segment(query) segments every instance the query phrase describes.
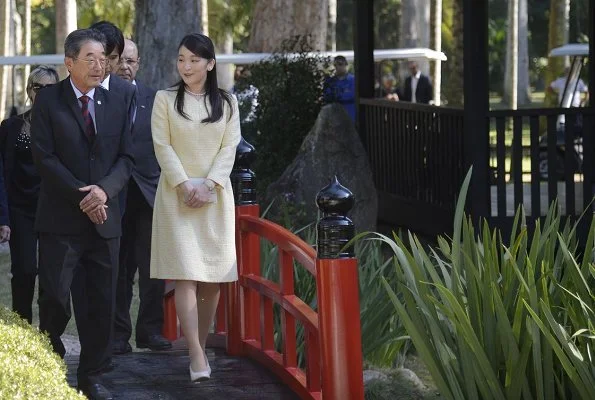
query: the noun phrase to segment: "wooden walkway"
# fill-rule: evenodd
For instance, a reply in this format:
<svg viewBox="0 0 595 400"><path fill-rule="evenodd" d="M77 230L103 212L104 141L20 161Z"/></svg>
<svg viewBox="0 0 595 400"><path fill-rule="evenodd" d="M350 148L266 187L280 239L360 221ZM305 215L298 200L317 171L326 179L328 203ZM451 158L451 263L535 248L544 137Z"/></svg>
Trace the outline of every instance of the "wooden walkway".
<svg viewBox="0 0 595 400"><path fill-rule="evenodd" d="M215 348L207 348L207 354L213 372L209 381L198 383L190 382L188 369L189 363L188 353L182 339L174 344L172 351L157 352L136 350L124 355L114 356L113 361L115 366L114 370L104 375L104 384L112 393L115 399L136 400L233 400L237 399L248 400L298 400L295 395L273 375L258 364L248 359L227 356L223 349ZM65 360L68 367L68 381L71 386L76 386L76 371L79 356L67 355Z"/></svg>

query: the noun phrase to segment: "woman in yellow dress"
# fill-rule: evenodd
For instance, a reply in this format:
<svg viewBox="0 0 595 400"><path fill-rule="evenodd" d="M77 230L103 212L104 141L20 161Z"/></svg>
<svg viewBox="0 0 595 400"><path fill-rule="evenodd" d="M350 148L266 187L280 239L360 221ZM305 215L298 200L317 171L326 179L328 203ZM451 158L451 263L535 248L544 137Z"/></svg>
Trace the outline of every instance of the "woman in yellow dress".
<svg viewBox="0 0 595 400"><path fill-rule="evenodd" d="M240 140L240 127L237 100L230 93L218 88L214 47L212 41L205 35L194 33L183 37L178 49L177 69L182 79L171 88L157 92L152 113L152 133L156 156L162 171L157 190L154 208L151 255L151 278L175 280L175 302L178 317L189 347L190 363L189 370L192 381L209 379L211 372L205 350L207 336L214 319L220 292L220 283L237 280L235 237L234 199L230 179L236 148Z"/></svg>

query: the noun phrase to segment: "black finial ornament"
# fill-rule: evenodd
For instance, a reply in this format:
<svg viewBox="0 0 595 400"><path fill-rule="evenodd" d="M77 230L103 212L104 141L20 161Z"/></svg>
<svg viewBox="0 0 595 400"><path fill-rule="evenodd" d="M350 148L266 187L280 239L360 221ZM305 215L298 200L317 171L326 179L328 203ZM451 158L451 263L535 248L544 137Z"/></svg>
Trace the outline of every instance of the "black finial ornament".
<svg viewBox="0 0 595 400"><path fill-rule="evenodd" d="M250 168L251 165L256 155L255 148L242 137L237 147L235 161L230 177L233 189L234 197L236 205L249 205L257 203L256 195L255 174Z"/></svg>
<svg viewBox="0 0 595 400"><path fill-rule="evenodd" d="M318 254L318 258L323 259L346 258L354 257L353 246L343 250L344 246L354 237L355 231L353 222L345 215L350 211L354 204L354 195L350 190L341 185L336 176L334 176L330 183L319 192L316 198L317 205L323 215L318 224L318 241L317 246Z"/></svg>

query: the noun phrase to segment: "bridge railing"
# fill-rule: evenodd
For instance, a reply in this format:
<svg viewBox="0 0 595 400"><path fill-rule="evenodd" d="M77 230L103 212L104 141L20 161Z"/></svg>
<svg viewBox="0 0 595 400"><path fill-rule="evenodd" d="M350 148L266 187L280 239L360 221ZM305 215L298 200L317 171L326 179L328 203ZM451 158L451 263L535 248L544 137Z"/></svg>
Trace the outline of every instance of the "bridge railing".
<svg viewBox="0 0 595 400"><path fill-rule="evenodd" d="M358 274L358 264L351 250L344 249L346 243L354 236L354 225L344 214L353 206L353 195L335 179L317 195L317 203L324 216L318 224L318 252L300 238L279 225L261 218L254 185L254 174L249 168L254 155L254 148L242 140L238 148L232 179L236 201L236 241L239 281L223 284L212 343L223 345L230 355L246 356L259 362L275 374L302 399L364 399L363 386ZM294 261L315 277L317 289L317 311L296 296L294 281ZM261 274L261 242L264 238L278 247L279 282L273 282ZM164 332L174 339L179 335L172 294L168 303L166 294L166 314L166 325ZM296 322L304 327L305 368L298 366ZM282 349L275 348L274 304L280 308Z"/></svg>

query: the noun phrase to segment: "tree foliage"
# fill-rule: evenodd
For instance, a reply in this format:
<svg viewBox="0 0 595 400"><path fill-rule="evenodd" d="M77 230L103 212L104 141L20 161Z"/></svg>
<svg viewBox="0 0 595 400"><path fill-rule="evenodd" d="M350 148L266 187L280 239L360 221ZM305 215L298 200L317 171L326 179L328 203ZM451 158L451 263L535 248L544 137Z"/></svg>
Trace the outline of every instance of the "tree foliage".
<svg viewBox="0 0 595 400"><path fill-rule="evenodd" d="M254 168L258 175L259 193L264 194L268 184L277 179L295 157L302 142L313 126L322 105L322 85L331 60L320 56L313 57L306 54L312 50L307 37L298 37L283 42L282 51L274 54L269 58L251 67L251 79L244 84L253 84L259 91L255 122L249 125L243 124L242 129L243 135L254 145L261 156L257 158ZM298 53L294 58L289 56L289 51Z"/></svg>
<svg viewBox="0 0 595 400"><path fill-rule="evenodd" d="M254 0L234 0L230 1L220 0L208 0L209 37L213 40L216 45L224 40L224 36L228 29L232 29L234 50L241 52L247 51L247 48L251 25L251 16Z"/></svg>
<svg viewBox="0 0 595 400"><path fill-rule="evenodd" d="M126 37L132 37L134 25L135 9L134 0L77 0L78 10L78 21L79 27L87 27L101 20L106 20L111 22L120 28Z"/></svg>

